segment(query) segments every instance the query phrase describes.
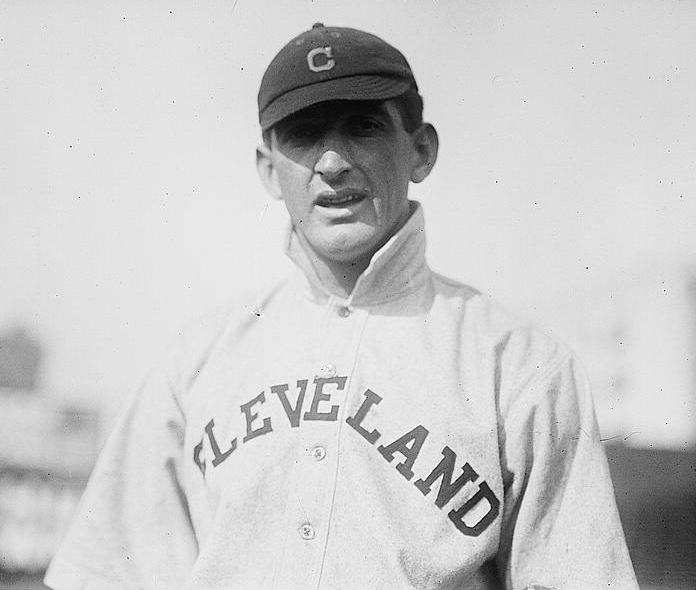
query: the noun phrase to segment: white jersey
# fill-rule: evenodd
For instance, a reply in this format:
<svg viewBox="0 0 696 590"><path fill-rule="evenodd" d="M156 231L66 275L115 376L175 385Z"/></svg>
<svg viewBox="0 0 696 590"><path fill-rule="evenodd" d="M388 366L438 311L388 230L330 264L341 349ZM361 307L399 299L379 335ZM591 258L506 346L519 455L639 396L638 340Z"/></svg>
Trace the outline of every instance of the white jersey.
<svg viewBox="0 0 696 590"><path fill-rule="evenodd" d="M56 588L406 589L520 589L531 584L583 590L637 588L619 520L587 381L575 358L563 345L509 317L484 294L433 273L426 264L422 212L418 205L409 221L374 257L347 300L326 292L291 232L288 251L299 267L295 276L269 292L260 309L236 308L206 319L183 336L177 352L150 375L121 418L103 451L70 531L47 574L47 584Z"/></svg>

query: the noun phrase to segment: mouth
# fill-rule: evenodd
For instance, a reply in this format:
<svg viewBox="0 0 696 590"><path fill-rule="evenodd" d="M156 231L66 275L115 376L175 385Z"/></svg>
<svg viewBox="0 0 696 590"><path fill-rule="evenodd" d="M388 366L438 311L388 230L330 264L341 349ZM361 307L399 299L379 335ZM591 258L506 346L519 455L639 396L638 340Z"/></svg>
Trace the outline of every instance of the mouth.
<svg viewBox="0 0 696 590"><path fill-rule="evenodd" d="M319 194L315 201L315 205L322 207L335 208L344 208L353 204L359 203L365 199L367 195L364 191L352 189L343 189L335 192L331 191L325 191Z"/></svg>

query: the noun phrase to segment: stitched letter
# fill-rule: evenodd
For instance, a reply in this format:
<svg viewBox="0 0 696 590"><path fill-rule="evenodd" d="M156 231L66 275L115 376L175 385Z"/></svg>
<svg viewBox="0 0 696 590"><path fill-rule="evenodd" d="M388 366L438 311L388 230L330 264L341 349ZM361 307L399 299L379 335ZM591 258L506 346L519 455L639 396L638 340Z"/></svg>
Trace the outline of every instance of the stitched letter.
<svg viewBox="0 0 696 590"><path fill-rule="evenodd" d="M397 471L403 475L409 481L413 476L412 467L429 432L421 424L415 428L387 446L379 445L378 450L388 462L392 461L395 452L399 452L405 457L404 461L396 466Z"/></svg>
<svg viewBox="0 0 696 590"><path fill-rule="evenodd" d="M365 398L354 416L351 416L346 419L346 423L356 430L359 434L373 445L378 440L381 435L375 428L370 433L362 426L362 422L372 406L378 404L382 399L381 397L369 389L364 392Z"/></svg>
<svg viewBox="0 0 696 590"><path fill-rule="evenodd" d="M291 427L295 428L299 426L300 422L300 415L307 386L308 381L305 379L297 381L297 387L299 391L296 403L294 408L291 406L287 396L287 392L289 388L288 384L275 385L270 388L272 393L276 394L279 398L290 422Z"/></svg>
<svg viewBox="0 0 696 590"><path fill-rule="evenodd" d="M214 456L212 462L213 467L217 467L221 463L227 459L235 450L237 446L237 438L232 439L230 448L224 452L221 451L213 433L213 428L215 424L212 418L205 427L205 431L208 437Z"/></svg>
<svg viewBox="0 0 696 590"><path fill-rule="evenodd" d="M420 479L413 484L420 490L423 495L430 493L432 486L436 480L442 477L442 479L435 503L437 507L441 508L458 493L461 488L468 482L473 481L479 476L467 462L462 468L463 473L453 482L451 481L456 459L456 455L449 447L445 446L442 451L443 457L441 461L428 476L425 480Z"/></svg>
<svg viewBox="0 0 696 590"><path fill-rule="evenodd" d="M304 414L304 420L329 421L337 421L339 405L332 405L330 411L326 412L318 412L319 403L323 401L330 401L331 395L323 392L324 385L335 384L338 391L344 389L347 378L346 376L329 378L314 378L315 388L310 410Z"/></svg>
<svg viewBox="0 0 696 590"><path fill-rule="evenodd" d="M258 396L246 403L240 406L241 412L245 414L247 429L247 435L242 439L244 443L251 439L272 431L271 422L270 418L264 418L262 426L256 430L252 429L252 423L258 417L258 413L252 413L251 410L252 406L258 403L265 403L265 398L263 390Z"/></svg>
<svg viewBox="0 0 696 590"><path fill-rule="evenodd" d="M450 512L448 516L460 532L468 536L479 536L491 523L496 518L499 513L500 502L485 481L479 485L479 491L459 508ZM483 499L487 501L489 508L487 513L479 519L478 523L471 525L467 525L463 519L467 513L471 510Z"/></svg>

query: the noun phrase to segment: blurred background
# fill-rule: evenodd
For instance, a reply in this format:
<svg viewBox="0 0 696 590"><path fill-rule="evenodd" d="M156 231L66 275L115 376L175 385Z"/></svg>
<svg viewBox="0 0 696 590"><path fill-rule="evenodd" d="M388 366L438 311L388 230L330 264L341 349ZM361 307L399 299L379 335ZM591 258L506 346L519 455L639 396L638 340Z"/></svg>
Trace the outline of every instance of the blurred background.
<svg viewBox="0 0 696 590"><path fill-rule="evenodd" d="M409 59L425 99L425 114L440 132L441 152L434 174L411 194L425 205L430 266L493 295L512 311L535 322L573 347L584 361L593 383L597 411L629 547L642 588L696 588L696 157L696 4L677 0L617 2L559 0L534 3L442 0L264 0L115 2L12 0L0 4L0 127L4 139L0 144L0 587L35 588L77 502L92 465L122 403L183 324L242 291L255 291L288 265L279 251L286 218L281 204L268 201L256 176L253 151L258 142L255 97L265 66L285 41L315 22L366 29L397 45Z"/></svg>

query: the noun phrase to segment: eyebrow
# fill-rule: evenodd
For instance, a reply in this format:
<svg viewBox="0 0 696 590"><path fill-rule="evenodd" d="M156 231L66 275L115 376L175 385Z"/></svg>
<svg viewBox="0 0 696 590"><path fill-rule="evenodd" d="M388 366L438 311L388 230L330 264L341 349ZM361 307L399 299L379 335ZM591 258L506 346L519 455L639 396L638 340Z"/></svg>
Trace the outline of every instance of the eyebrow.
<svg viewBox="0 0 696 590"><path fill-rule="evenodd" d="M278 123L278 127L284 124L290 124L297 121L314 120L318 118L323 119L336 116L360 114L379 115L387 119L390 118L384 101L335 101L309 107L301 111L290 116Z"/></svg>
<svg viewBox="0 0 696 590"><path fill-rule="evenodd" d="M328 118L338 118L349 117L362 114L378 117L383 122L392 130L401 125L401 121L395 121L387 109L387 101L330 101L308 107L281 120L269 130L269 142L274 135L278 141L283 133L289 130L295 125L314 122L320 124Z"/></svg>

